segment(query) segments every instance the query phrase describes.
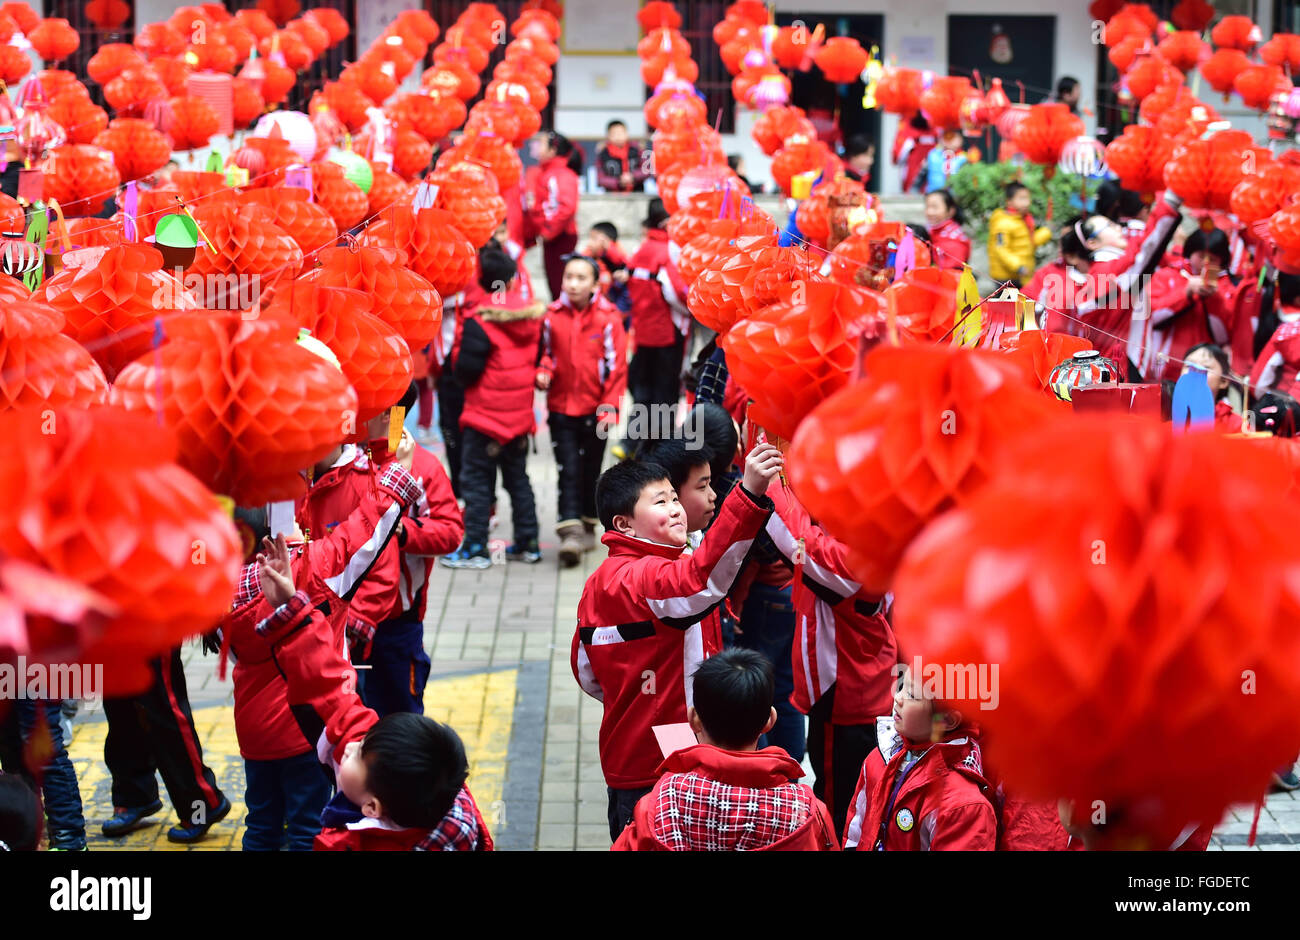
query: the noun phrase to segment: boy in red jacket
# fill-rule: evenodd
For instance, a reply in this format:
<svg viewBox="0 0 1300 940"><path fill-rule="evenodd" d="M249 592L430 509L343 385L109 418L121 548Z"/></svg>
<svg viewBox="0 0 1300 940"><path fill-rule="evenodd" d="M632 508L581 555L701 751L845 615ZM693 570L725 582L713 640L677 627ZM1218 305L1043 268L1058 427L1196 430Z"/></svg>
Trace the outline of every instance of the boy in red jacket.
<svg viewBox="0 0 1300 940"><path fill-rule="evenodd" d="M680 379L685 342L691 323L690 315L685 305L687 289L669 255L668 233L664 229L668 216L661 199L651 199L645 224L646 239L628 262L632 272L628 287L631 304L631 325L634 332L635 350L629 368L629 384L635 404L644 407L676 405L681 393Z"/></svg>
<svg viewBox="0 0 1300 940"><path fill-rule="evenodd" d="M529 227L538 234L542 243L544 266L552 300L558 299L562 290L563 258L574 251L577 245L576 217L579 198L579 179L576 170L581 167L581 153L568 138L549 129L533 140L533 151L539 163L538 173L532 179L526 206Z"/></svg>
<svg viewBox="0 0 1300 940"><path fill-rule="evenodd" d="M693 703L691 677L698 663L722 650L717 609L735 581L753 541L771 510L764 493L783 464L779 450L762 443L748 457L742 482L724 502L707 536L693 553L683 556L687 541L685 513L662 467L633 460L613 466L600 477L596 500L610 555L587 581L579 604L570 665L583 691L605 703L598 748L608 789L611 840L616 839L631 818L636 802L656 783L660 754L653 727L687 721L687 710Z"/></svg>
<svg viewBox="0 0 1300 940"><path fill-rule="evenodd" d="M557 534L560 538L559 557L565 567L577 566L584 551L594 549L596 522L595 488L604 456L607 428L616 426L627 377L626 337L620 312L597 291L599 266L592 258L571 255L564 266L563 296L548 307L542 329L541 361L536 378L537 387L548 392L549 427L558 476Z"/></svg>
<svg viewBox="0 0 1300 940"><path fill-rule="evenodd" d="M505 550L507 559L536 563L541 559L535 501L526 466L529 442L537 427L533 403L545 307L517 276L517 264L493 241L479 251L479 280L467 297L454 364L455 377L465 389L465 402L460 418L462 440L461 493L465 501L465 538L461 550L440 560L446 567L484 569L492 566L486 540L495 497L498 468L511 502L514 544Z"/></svg>
<svg viewBox="0 0 1300 940"><path fill-rule="evenodd" d="M829 813L810 788L799 783L802 767L779 747L758 748L758 739L775 725L773 665L760 653L733 648L703 662L693 676L694 705L688 709L689 722L700 743L669 755L660 767L662 774L652 791L637 803L634 818L612 847L617 851L837 851L839 847Z"/></svg>
<svg viewBox="0 0 1300 940"><path fill-rule="evenodd" d="M892 716L877 718L879 748L872 751L863 764L844 838L844 849L884 851L996 850L998 819L990 796L992 790L984 775L981 751L973 728L963 724L963 715L922 694L908 668L904 670L895 696Z"/></svg>
<svg viewBox="0 0 1300 940"><path fill-rule="evenodd" d="M493 842L465 783L468 767L462 742L451 728L420 715L397 713L380 720L355 694L356 673L336 646L319 610L304 591L296 591L287 547L282 536L274 543L264 542L264 554L258 556L259 585L275 611L252 630L271 646L275 663L285 677L290 705L298 712L309 711L325 728L317 743L317 753L333 772L338 791L322 815L323 829L314 842L317 850L374 850L407 851L490 850Z"/></svg>

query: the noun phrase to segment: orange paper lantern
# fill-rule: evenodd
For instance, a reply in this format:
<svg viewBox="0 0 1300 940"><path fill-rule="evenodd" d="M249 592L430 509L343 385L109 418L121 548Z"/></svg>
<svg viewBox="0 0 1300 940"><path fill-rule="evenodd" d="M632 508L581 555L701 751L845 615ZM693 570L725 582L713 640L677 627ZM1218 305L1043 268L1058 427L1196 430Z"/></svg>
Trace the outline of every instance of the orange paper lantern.
<svg viewBox="0 0 1300 940"><path fill-rule="evenodd" d="M47 199L57 200L67 216L96 215L102 210L108 198L113 195L122 180L114 162L104 159L99 149L93 146L69 144L50 150L42 164L44 194Z"/></svg>
<svg viewBox="0 0 1300 940"><path fill-rule="evenodd" d="M42 303L5 301L0 307L0 411L31 406L46 408L83 407L102 401L107 389L107 382L100 367L86 350L74 340L60 332L64 324L63 315L57 310Z"/></svg>
<svg viewBox="0 0 1300 940"><path fill-rule="evenodd" d="M94 145L112 154L122 180L127 181L142 179L162 168L170 159L172 150L171 141L147 121L135 118L117 118L109 122L108 128L95 137Z"/></svg>
<svg viewBox="0 0 1300 940"><path fill-rule="evenodd" d="M472 243L461 232L452 213L437 209L413 210L410 205L397 204L386 211L381 219L368 227L363 239L365 243L397 248L405 253L413 270L428 280L442 297L449 297L465 289L474 279L477 269L477 253Z"/></svg>
<svg viewBox="0 0 1300 940"><path fill-rule="evenodd" d="M80 36L66 19L58 18L48 18L43 20L27 36L34 50L47 62L62 60L77 50L80 45Z"/></svg>

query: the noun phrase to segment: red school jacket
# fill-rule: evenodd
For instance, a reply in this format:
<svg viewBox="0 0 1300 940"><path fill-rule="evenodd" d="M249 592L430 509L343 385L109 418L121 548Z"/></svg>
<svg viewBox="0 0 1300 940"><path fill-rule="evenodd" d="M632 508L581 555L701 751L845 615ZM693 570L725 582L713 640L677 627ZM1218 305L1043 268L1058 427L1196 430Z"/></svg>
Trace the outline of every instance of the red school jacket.
<svg viewBox="0 0 1300 940"><path fill-rule="evenodd" d="M438 458L422 446L416 445L411 472L422 488L421 498L408 509L398 538L400 565L398 589L399 610L394 611L390 616L411 615L422 622L426 611L428 584L432 558L452 552L460 545L464 534L463 517L446 471Z"/></svg>
<svg viewBox="0 0 1300 940"><path fill-rule="evenodd" d="M251 628L273 612L261 591L255 563L244 567L234 601L223 627L236 661L233 671L234 719L241 756L252 760L272 760L295 756L309 751L320 732L320 727L304 727L289 707L284 679L274 661L271 645ZM349 609L348 603L361 583L361 576L393 536L404 508L417 497L404 468L399 468L378 478L374 494L366 495L352 514L323 538L291 546L294 579L320 613L337 649L345 650L345 630Z"/></svg>
<svg viewBox="0 0 1300 940"><path fill-rule="evenodd" d="M700 546L687 555L682 547L663 545L612 532L602 535L610 555L587 580L579 605L571 650L571 668L582 689L605 704L598 744L602 768L609 787L631 790L655 784L661 754L652 727L685 722L692 698L691 677L698 664L721 650L721 631L717 609L735 582L754 539L770 512L770 501L753 497L738 484L724 501Z"/></svg>
<svg viewBox="0 0 1300 940"><path fill-rule="evenodd" d="M1300 390L1297 386L1297 376L1300 371L1300 310L1279 306L1280 324L1265 345L1255 363L1250 379L1252 392L1256 397L1273 388L1295 397Z"/></svg>
<svg viewBox="0 0 1300 940"><path fill-rule="evenodd" d="M541 164L536 176L532 178L531 203L527 210L529 227L544 240L550 240L564 234L577 236L576 217L579 198L578 176L569 168L566 157L556 156Z"/></svg>
<svg viewBox="0 0 1300 940"><path fill-rule="evenodd" d="M687 287L670 258L668 233L662 229L650 229L642 244L629 260L628 266L632 271L627 285L631 302L631 322L637 347L655 348L672 346L689 330L690 314L686 307Z"/></svg>
<svg viewBox="0 0 1300 940"><path fill-rule="evenodd" d="M998 829L996 813L988 795L990 787L984 776L979 745L969 728L958 728L939 743L906 743L895 731L892 717L877 719L879 749L873 749L865 761L853 798L843 843L846 850L887 851L996 850ZM920 757L905 764L909 752Z"/></svg>
<svg viewBox="0 0 1300 940"><path fill-rule="evenodd" d="M803 768L782 749L774 746L758 751L738 752L701 744L672 753L660 766L661 776L650 793L638 800L632 820L611 848L615 851L838 851L839 845L829 811L808 786L799 783Z"/></svg>
<svg viewBox="0 0 1300 940"><path fill-rule="evenodd" d="M534 394L542 321L546 308L517 277L500 298L485 292L475 283L467 293L466 306L462 313L458 344L454 354L454 374L465 387L465 403L460 419L460 428L473 428L503 445L518 437L535 432Z"/></svg>
<svg viewBox="0 0 1300 940"><path fill-rule="evenodd" d="M968 263L971 251L971 242L959 223L951 218L938 225L930 228L929 233L934 256L937 266L943 269L960 270Z"/></svg>
<svg viewBox="0 0 1300 940"><path fill-rule="evenodd" d="M1191 272L1185 260L1174 264L1161 266L1153 277L1151 287L1151 335L1145 350L1144 361L1137 363L1143 375L1153 382L1177 380L1182 370L1181 358L1191 347L1204 343L1213 343L1229 350L1235 371L1242 371L1252 355L1253 332L1249 316L1240 316L1239 293L1244 285L1234 285L1225 272L1219 279L1216 292L1208 297L1189 297L1187 291Z"/></svg>
<svg viewBox="0 0 1300 940"><path fill-rule="evenodd" d="M796 620L793 654L794 688L790 702L805 714L834 686L835 691L831 723L848 725L870 724L891 710L898 644L883 611L883 599L868 592L853 577L847 563L847 548L810 521L808 514L785 486L778 483L769 489L775 509L764 529L796 575L792 597ZM804 540L803 562L796 565L799 538Z"/></svg>
<svg viewBox="0 0 1300 940"><path fill-rule="evenodd" d="M627 339L621 312L597 291L584 311L575 310L565 295L548 306L542 328L542 358L539 371L551 377L547 399L549 412L575 417L586 417L605 410L615 420L627 385Z"/></svg>

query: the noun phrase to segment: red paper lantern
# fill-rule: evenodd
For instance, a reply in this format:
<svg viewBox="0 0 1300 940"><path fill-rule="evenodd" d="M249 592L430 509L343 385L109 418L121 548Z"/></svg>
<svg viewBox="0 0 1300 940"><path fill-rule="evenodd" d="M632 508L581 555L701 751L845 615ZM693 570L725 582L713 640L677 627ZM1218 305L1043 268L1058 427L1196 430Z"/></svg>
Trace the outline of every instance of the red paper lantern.
<svg viewBox="0 0 1300 940"><path fill-rule="evenodd" d="M66 19L58 18L46 18L26 36L35 51L47 62L62 60L77 50L80 44L80 36Z"/></svg>
<svg viewBox="0 0 1300 940"><path fill-rule="evenodd" d="M381 219L367 227L364 243L397 248L405 253L413 270L428 280L442 297L449 297L463 290L473 281L477 268L477 253L472 243L457 229L455 217L448 212L437 209L414 210L408 205L397 204L386 211Z"/></svg>
<svg viewBox="0 0 1300 940"><path fill-rule="evenodd" d="M171 98L170 120L164 126L165 132L171 137L173 149L180 151L191 150L207 146L212 136L219 132L219 119L214 109L204 100L188 96Z"/></svg>
<svg viewBox="0 0 1300 940"><path fill-rule="evenodd" d="M1291 75L1300 70L1300 35L1284 33L1276 33L1259 48L1260 57L1266 64L1274 65L1287 70Z"/></svg>
<svg viewBox="0 0 1300 940"><path fill-rule="evenodd" d="M1267 111L1274 96L1279 93L1290 93L1291 83L1283 72L1282 68L1272 65L1252 65L1238 74L1234 81L1234 89L1241 97L1246 106L1255 110Z"/></svg>
<svg viewBox="0 0 1300 940"><path fill-rule="evenodd" d="M269 104L282 104L287 99L289 92L296 82L296 75L293 70L272 60L268 59L263 62L265 76L261 84L260 91L265 101Z"/></svg>
<svg viewBox="0 0 1300 940"><path fill-rule="evenodd" d="M1153 194L1164 187L1164 169L1172 154L1173 144L1171 139L1144 125L1128 125L1121 136L1112 141L1106 148L1106 164L1117 177L1122 188L1148 195Z"/></svg>
<svg viewBox="0 0 1300 940"><path fill-rule="evenodd" d="M1253 146L1253 138L1245 131L1224 130L1216 133L1207 140L1188 141L1174 156L1165 171L1165 184L1182 198L1187 208L1229 211L1231 192L1244 176L1243 153Z"/></svg>
<svg viewBox="0 0 1300 940"><path fill-rule="evenodd" d="M94 145L112 153L122 181L141 180L160 169L170 160L172 149L171 142L151 124L144 120L133 118L118 118L110 121L108 128L96 136Z"/></svg>
<svg viewBox="0 0 1300 940"><path fill-rule="evenodd" d="M802 109L794 106L777 106L764 111L754 124L750 134L766 155L774 155L790 137L801 136L807 139L816 138L816 130Z"/></svg>
<svg viewBox="0 0 1300 940"><path fill-rule="evenodd" d="M690 56L678 56L670 54L658 54L644 61L641 67L641 73L644 84L654 87L666 78L694 83L699 77L699 68Z"/></svg>
<svg viewBox="0 0 1300 940"><path fill-rule="evenodd" d="M557 3L548 4L555 9L548 10L527 5L511 26L511 36L521 36L539 27L547 37L558 40L561 34L559 18L562 14L562 5Z"/></svg>
<svg viewBox="0 0 1300 940"><path fill-rule="evenodd" d="M1126 4L1126 7L1106 22L1102 38L1107 47L1113 47L1129 39L1138 38L1145 42L1149 41L1155 26L1132 12L1136 5Z"/></svg>
<svg viewBox="0 0 1300 940"><path fill-rule="evenodd" d="M1280 210L1291 195L1300 191L1300 169L1280 163L1271 163L1259 168L1257 174L1247 175L1235 186L1230 195L1230 207L1232 212L1243 225L1248 225L1268 218Z"/></svg>
<svg viewBox="0 0 1300 940"><path fill-rule="evenodd" d="M638 11L637 19L643 30L648 31L658 28L680 29L682 23L682 17L673 4L662 0L650 0Z"/></svg>
<svg viewBox="0 0 1300 940"><path fill-rule="evenodd" d="M1222 18L1211 31L1211 37L1216 47L1240 50L1247 53L1262 40L1261 30L1249 17L1240 15L1229 15Z"/></svg>
<svg viewBox="0 0 1300 940"><path fill-rule="evenodd" d="M110 31L115 30L122 26L131 15L131 7L123 0L89 0L84 7L84 12L87 20L101 30Z"/></svg>
<svg viewBox="0 0 1300 940"><path fill-rule="evenodd" d="M327 31L330 42L330 47L336 46L348 37L350 33L350 26L347 20L340 11L330 7L319 7L306 11L304 16L311 19Z"/></svg>
<svg viewBox="0 0 1300 940"><path fill-rule="evenodd" d="M814 55L814 61L827 80L839 84L850 83L858 80L870 57L857 40L850 37L834 37L827 40Z"/></svg>
<svg viewBox="0 0 1300 940"><path fill-rule="evenodd" d="M102 210L107 199L114 194L122 179L114 163L103 158L99 149L93 146L70 144L52 149L42 163L44 194L47 199L57 200L67 216L96 215Z"/></svg>
<svg viewBox="0 0 1300 940"><path fill-rule="evenodd" d="M236 63L242 63L246 62L257 43L257 37L245 27L232 19L213 27L210 32L220 41L234 50Z"/></svg>
<svg viewBox="0 0 1300 940"><path fill-rule="evenodd" d="M1139 57L1124 77L1124 81L1134 100L1140 102L1157 89L1166 85L1182 82L1182 74L1157 53Z"/></svg>
<svg viewBox="0 0 1300 940"><path fill-rule="evenodd" d="M1048 167L1047 176L1055 166L1066 142L1085 133L1082 120L1070 112L1067 105L1053 102L1032 106L1028 115L1017 128L1015 141L1028 160Z"/></svg>
<svg viewBox="0 0 1300 940"><path fill-rule="evenodd" d="M186 93L188 84L194 74L193 70L183 58L163 56L156 56L148 63L154 74L164 87L169 95L177 95Z"/></svg>
<svg viewBox="0 0 1300 940"><path fill-rule="evenodd" d="M407 123L428 142L436 143L462 122L452 123L453 112L445 105L452 100L464 111L463 104L454 98L446 98L439 93L427 94L408 93L399 96L386 109L391 119L396 123Z"/></svg>
<svg viewBox="0 0 1300 940"><path fill-rule="evenodd" d="M792 180L795 175L810 173L820 174L824 173L833 174L839 163L826 144L818 139L804 140L793 138L775 154L772 161L771 170L773 178L781 189L787 196L791 194Z"/></svg>
<svg viewBox="0 0 1300 940"><path fill-rule="evenodd" d="M291 279L303 263L303 252L293 238L275 223L272 213L251 213L247 207L232 202L209 202L194 209L195 219L209 241L208 249L199 251L186 273L204 279L202 283L217 286L209 291L221 296L206 298L206 306L217 306L221 309L248 309L250 299L255 304L258 297L272 293L281 279Z"/></svg>
<svg viewBox="0 0 1300 940"><path fill-rule="evenodd" d="M305 266L310 267L314 265L317 252L337 241L339 231L334 221L325 208L317 203L310 201L308 191L300 188L278 187L248 190L240 196L241 203L261 205L271 212L277 225L285 231L297 244L303 253Z"/></svg>
<svg viewBox="0 0 1300 940"><path fill-rule="evenodd" d="M796 213L796 224L803 237L813 244L824 248L831 234L829 199L833 197L865 192L863 184L844 176L839 176L816 185L808 198L799 203Z"/></svg>
<svg viewBox="0 0 1300 940"><path fill-rule="evenodd" d="M1204 31L1215 16L1215 8L1205 0L1179 0L1171 12L1170 19L1178 29L1192 31L1199 34Z"/></svg>
<svg viewBox="0 0 1300 940"><path fill-rule="evenodd" d="M394 173L384 164L380 164L370 161L373 175L372 183L368 196L368 217L377 217L387 208L401 201L408 199L410 195L408 184Z"/></svg>
<svg viewBox="0 0 1300 940"><path fill-rule="evenodd" d="M1051 402L1061 401L1049 385L1050 375L1058 365L1071 358L1074 354L1092 348L1087 339L1062 333L1037 330L1024 330L1002 334L1001 349L1024 373L1033 388L1045 392Z"/></svg>
<svg viewBox="0 0 1300 940"><path fill-rule="evenodd" d="M675 28L657 28L647 30L646 34L639 42L637 48L638 57L643 61L658 54L664 54L677 57L690 57L691 51L689 43L681 33Z"/></svg>
<svg viewBox="0 0 1300 940"><path fill-rule="evenodd" d="M291 321L273 315L246 321L239 312L207 311L201 316L176 320L168 328L168 341L156 352L141 358L122 372L110 393L112 402L131 411L156 414L161 403L163 420L180 441L181 464L214 489L245 505L299 497L307 488L300 471L317 462L357 429L357 396L340 370L295 342L296 328Z"/></svg>
<svg viewBox="0 0 1300 940"><path fill-rule="evenodd" d="M507 207L499 192L495 177L484 167L468 162L462 162L437 170L428 177L429 182L439 187L434 206L449 212L454 218L456 227L477 247L486 244L498 227L506 219Z"/></svg>
<svg viewBox="0 0 1300 940"><path fill-rule="evenodd" d="M763 297L759 295L759 273L778 263L778 253L789 250L772 246L771 239L765 236L749 236L736 239L735 249L721 252L705 266L691 287L687 305L698 322L720 334L728 332L736 322L754 315L767 304L776 301L777 296Z"/></svg>
<svg viewBox="0 0 1300 940"><path fill-rule="evenodd" d="M287 24L286 31L290 31L296 35L305 43L310 50L313 61L329 49L332 43L330 33L323 27L310 18L304 16Z"/></svg>
<svg viewBox="0 0 1300 940"><path fill-rule="evenodd" d="M698 124L703 124L706 114L706 108L702 99L695 94L693 87L689 93L675 88L667 88L654 94L646 103L643 110L648 126L653 129L659 128L676 116L683 116Z"/></svg>
<svg viewBox="0 0 1300 940"><path fill-rule="evenodd" d="M791 70L797 69L811 50L811 31L805 27L785 26L779 28L771 43L772 58L781 68Z"/></svg>
<svg viewBox="0 0 1300 940"><path fill-rule="evenodd" d="M961 125L961 104L974 88L967 77L935 77L932 86L921 93L920 100L920 108L933 128L939 132L946 129L958 129Z"/></svg>
<svg viewBox="0 0 1300 940"><path fill-rule="evenodd" d="M465 130L479 135L490 134L512 142L518 139L520 134L520 118L513 107L503 102L484 100L475 105L470 111Z"/></svg>
<svg viewBox="0 0 1300 940"><path fill-rule="evenodd" d="M13 46L6 44L0 44L0 79L7 84L16 85L30 72L32 65L31 59L20 50Z"/></svg>
<svg viewBox="0 0 1300 940"><path fill-rule="evenodd" d="M1038 427L1015 459L1031 471L1007 474L918 537L895 579L898 642L928 663L999 663L998 708L981 710L973 695L950 689L948 702L987 726L991 759L1010 787L1028 799L1071 799L1080 818L1092 807L1105 806L1108 847L1164 849L1193 824L1213 825L1230 805L1263 799L1273 769L1292 759L1300 740L1292 718L1300 700L1300 685L1291 664L1300 653L1293 624L1300 607L1291 575L1299 561L1287 514L1275 502L1289 479L1285 461L1269 451L1211 434L1172 435L1156 422L1116 422L1097 419ZM1089 734L1063 743L1058 729L1080 714L1089 716ZM1206 517L1224 520L1209 544L1200 539ZM1220 767L1216 774L1186 774L1191 765ZM1227 741L1214 735L1225 725L1236 729ZM1142 746L1134 747L1134 728L1143 728Z"/></svg>
<svg viewBox="0 0 1300 940"><path fill-rule="evenodd" d="M369 312L370 302L364 292L300 280L279 294L264 313L269 316L292 317L296 324L309 330L313 337L326 344L337 357L344 374L356 392L357 404L355 440L364 440L366 433L364 425L397 402L409 388L413 375L412 357L408 346L395 329Z"/></svg>
<svg viewBox="0 0 1300 940"><path fill-rule="evenodd" d="M344 168L339 164L328 161L319 161L311 164L314 199L330 213L340 231L345 231L360 223L368 215L369 200L359 187L347 178Z"/></svg>
<svg viewBox="0 0 1300 940"><path fill-rule="evenodd" d="M256 6L258 10L265 12L276 25L282 26L298 15L301 10L301 6L298 0L257 0Z"/></svg>
<svg viewBox="0 0 1300 940"><path fill-rule="evenodd" d="M355 83L338 81L325 83L323 90L324 100L333 112L351 132L356 133L366 126L370 120L366 110L374 105L365 95Z"/></svg>
<svg viewBox="0 0 1300 940"><path fill-rule="evenodd" d="M487 67L490 60L489 53L483 47L473 43L467 43L463 45L457 45L444 42L434 50L434 60L436 65L453 65L461 67L476 75L481 74Z"/></svg>
<svg viewBox="0 0 1300 940"><path fill-rule="evenodd" d="M69 144L91 144L99 133L107 128L109 121L107 112L97 106L89 99L73 93L65 93L55 97L51 102L46 115L66 130Z"/></svg>
<svg viewBox="0 0 1300 940"><path fill-rule="evenodd" d="M433 147L423 136L409 126L403 125L396 129L392 154L394 171L406 179L414 179L426 170L432 158Z"/></svg>
<svg viewBox="0 0 1300 940"><path fill-rule="evenodd" d="M25 34L29 33L37 27L41 21L40 15L28 4L19 0L10 0L0 5L0 10L15 22L19 31Z"/></svg>
<svg viewBox="0 0 1300 940"><path fill-rule="evenodd" d="M729 369L753 401L749 409L749 419L785 440L792 439L805 416L835 392L847 385L858 355L858 336L878 329L882 318L878 294L827 282L816 282L788 292L782 300L733 325L718 343L726 352Z"/></svg>
<svg viewBox="0 0 1300 940"><path fill-rule="evenodd" d="M143 68L147 62L134 46L124 43L109 43L100 46L87 63L86 68L87 73L92 80L101 85L106 84L127 68Z"/></svg>
<svg viewBox="0 0 1300 940"><path fill-rule="evenodd" d="M752 218L743 222L732 219L721 219L710 222L702 232L681 248L677 264L678 273L689 288L710 261L721 253L729 253L733 241L748 236L767 238L771 244L776 244L776 233L770 219Z"/></svg>
<svg viewBox="0 0 1300 940"><path fill-rule="evenodd" d="M1139 54L1150 51L1150 39L1140 36L1129 36L1119 43L1111 47L1108 53L1108 59L1121 74L1125 73L1133 64Z"/></svg>
<svg viewBox="0 0 1300 940"><path fill-rule="evenodd" d="M865 378L833 395L809 414L795 436L787 457L790 480L801 502L835 537L850 547L850 565L868 590L883 594L889 589L903 552L929 522L953 507L964 505L1005 465L1007 445L1018 433L1039 429L1056 414L1054 406L1028 387L1019 366L996 353L943 346L912 345L903 347L881 346L869 353L863 367Z"/></svg>
<svg viewBox="0 0 1300 940"><path fill-rule="evenodd" d="M15 450L0 471L0 488L8 497L0 508L0 553L70 578L109 601L116 613L101 635L78 653L79 661L104 665L104 695L123 695L144 691L152 679L147 661L210 627L229 608L243 555L231 520L200 482L173 463L174 443L147 418L123 414L115 408L61 410L55 423L44 421L41 411L24 410L1 418L4 438Z"/></svg>
<svg viewBox="0 0 1300 940"><path fill-rule="evenodd" d="M497 181L499 192L506 192L519 185L523 175L523 168L517 152L508 142L498 137L467 133L458 140L457 145L444 152L437 161L436 170L443 170L464 162L477 164L487 169Z"/></svg>
<svg viewBox="0 0 1300 940"><path fill-rule="evenodd" d="M1292 259L1300 258L1300 204L1295 203L1285 206L1269 218L1268 231L1282 256Z"/></svg>
<svg viewBox="0 0 1300 940"><path fill-rule="evenodd" d="M0 307L0 411L29 406L60 409L66 406L83 407L102 401L107 389L107 382L100 367L86 350L74 340L60 332L64 324L64 316L57 310L42 303L5 301Z"/></svg>
<svg viewBox="0 0 1300 940"><path fill-rule="evenodd" d="M261 8L247 8L236 11L233 18L235 22L242 26L254 35L259 40L268 37L273 34L276 28L275 22Z"/></svg>
<svg viewBox="0 0 1300 940"><path fill-rule="evenodd" d="M416 10L403 10L398 14L394 23L394 27L417 36L428 45L437 41L441 33L440 27L430 14L426 10L418 9ZM500 13L492 12L490 19L495 20L500 19Z"/></svg>
<svg viewBox="0 0 1300 940"><path fill-rule="evenodd" d="M163 259L158 250L145 243L126 243L113 246L93 265L66 267L40 285L32 298L55 309L66 319L62 330L90 351L110 381L130 362L148 352L152 344L156 317L168 320L178 311L195 309L198 305L184 293L181 282L167 272L162 271ZM98 228L108 227L103 221L95 220Z"/></svg>
<svg viewBox="0 0 1300 940"><path fill-rule="evenodd" d="M671 216L666 226L671 241L679 246L683 246L702 233L711 222L724 218L735 219L741 215L741 197L737 192L718 189L695 194L689 199L688 203ZM754 214L768 221L771 217L761 210L755 209Z"/></svg>
<svg viewBox="0 0 1300 940"><path fill-rule="evenodd" d="M921 72L913 69L890 67L886 68L877 86L877 103L881 110L903 116L910 116L920 109L923 89Z"/></svg>
<svg viewBox="0 0 1300 940"><path fill-rule="evenodd" d="M1171 64L1185 73L1190 71L1211 54L1209 47L1200 37L1197 32L1187 31L1176 31L1161 41L1158 48L1161 55Z"/></svg>
<svg viewBox="0 0 1300 940"><path fill-rule="evenodd" d="M11 233L25 232L26 228L25 210L23 206L13 197L5 193L0 193L0 232ZM11 279L0 279L0 284L11 288L15 284L22 285L19 281ZM21 297L26 297L26 292L24 287ZM4 283L11 280L12 284Z"/></svg>
<svg viewBox="0 0 1300 940"><path fill-rule="evenodd" d="M139 69L128 68L104 86L103 90L105 101L122 117L138 117L143 115L147 106L154 102L163 101L169 97L168 90L157 77L153 70L148 68Z"/></svg>
<svg viewBox="0 0 1300 940"><path fill-rule="evenodd" d="M1153 112L1159 116L1154 123L1158 132L1174 141L1176 145L1186 138L1199 138L1207 131L1210 124L1219 121L1218 112L1189 94L1162 111ZM1149 97L1143 106L1157 98L1157 94Z"/></svg>
<svg viewBox="0 0 1300 940"><path fill-rule="evenodd" d="M137 29L133 45L147 58L152 59L157 56L180 56L185 53L187 42L186 37L165 23L157 22L145 24Z"/></svg>
<svg viewBox="0 0 1300 940"><path fill-rule="evenodd" d="M460 63L449 63L428 68L422 75L422 87L435 89L445 94L453 95L465 102L472 100L478 93L481 87L479 76Z"/></svg>

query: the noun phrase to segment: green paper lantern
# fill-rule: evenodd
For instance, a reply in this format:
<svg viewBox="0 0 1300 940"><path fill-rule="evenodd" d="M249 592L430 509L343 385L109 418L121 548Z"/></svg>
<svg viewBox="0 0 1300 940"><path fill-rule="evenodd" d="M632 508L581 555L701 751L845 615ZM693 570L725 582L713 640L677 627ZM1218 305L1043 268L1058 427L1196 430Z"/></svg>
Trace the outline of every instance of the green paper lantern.
<svg viewBox="0 0 1300 940"><path fill-rule="evenodd" d="M369 193L373 183L373 169L365 158L351 151L346 151L330 157L330 160L342 166L345 170L345 177L359 187L364 194Z"/></svg>

